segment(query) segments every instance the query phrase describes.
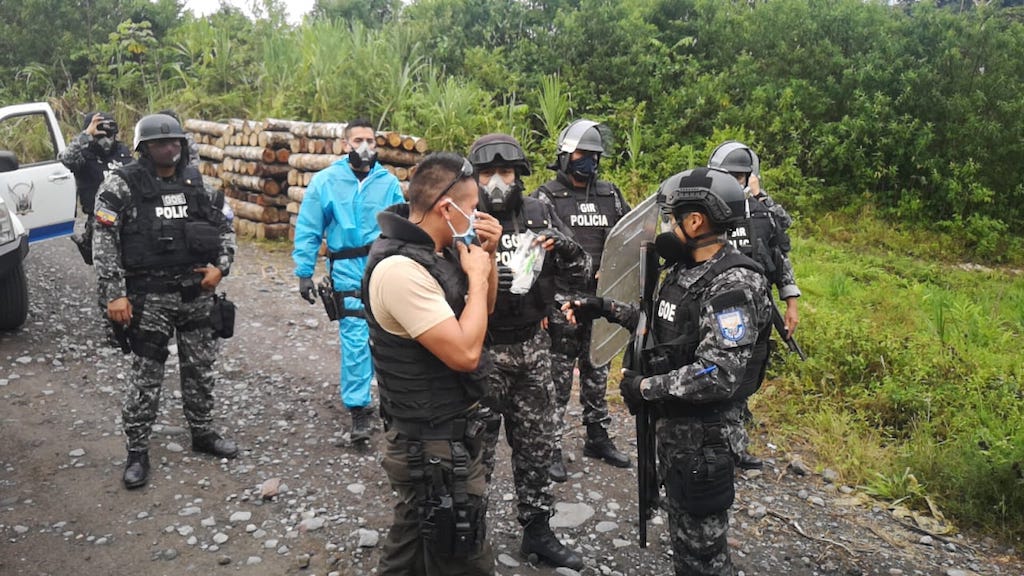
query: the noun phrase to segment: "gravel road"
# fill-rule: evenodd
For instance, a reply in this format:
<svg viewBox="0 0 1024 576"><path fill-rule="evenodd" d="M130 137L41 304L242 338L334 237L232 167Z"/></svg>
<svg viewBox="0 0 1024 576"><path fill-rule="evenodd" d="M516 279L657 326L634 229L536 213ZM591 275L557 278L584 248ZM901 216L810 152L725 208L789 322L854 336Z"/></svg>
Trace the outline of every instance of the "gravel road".
<svg viewBox="0 0 1024 576"><path fill-rule="evenodd" d="M33 246L27 261L32 303L28 322L21 330L0 336L0 574L74 576L217 574L373 575L390 518L391 492L377 458L378 433L367 450L348 444L348 419L337 396L338 352L336 326L298 297L287 247L241 243L235 269L222 285L239 307L235 338L224 341L218 367L216 424L238 441L244 452L233 462L192 454L182 413L175 355L169 360L161 412L151 452L154 467L148 487L130 493L120 486L125 454L120 429L120 407L128 371L128 358L106 344L95 300L95 277L66 238ZM886 505L867 498L830 470L816 470L811 457L775 452L763 430L758 442L771 467L739 477L730 536L736 567L745 575L1024 575L1024 558L1005 545L965 535L930 535L895 519ZM643 551L636 546L635 469L621 470L581 457L584 431L575 399L569 413L576 424L565 440L571 479L556 488L556 533L583 552L587 563L581 574L670 574L663 516L650 524L650 546ZM504 446L492 491L490 522L499 575L576 573L528 565L519 555L508 451ZM635 449L632 422L615 402L617 444Z"/></svg>

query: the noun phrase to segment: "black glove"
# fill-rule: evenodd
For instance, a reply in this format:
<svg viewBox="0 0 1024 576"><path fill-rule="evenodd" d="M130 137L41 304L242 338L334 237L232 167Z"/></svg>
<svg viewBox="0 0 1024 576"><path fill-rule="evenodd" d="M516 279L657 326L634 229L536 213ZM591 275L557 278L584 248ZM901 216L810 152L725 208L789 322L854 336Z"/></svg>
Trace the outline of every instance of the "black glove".
<svg viewBox="0 0 1024 576"><path fill-rule="evenodd" d="M316 300L315 296L316 292L312 278L299 278L299 288L300 296L311 304L314 304Z"/></svg>
<svg viewBox="0 0 1024 576"><path fill-rule="evenodd" d="M502 292L510 292L513 282L513 271L507 266L498 264L498 290Z"/></svg>
<svg viewBox="0 0 1024 576"><path fill-rule="evenodd" d="M582 250L578 243L572 240L556 229L547 229L541 233L547 239L554 240L553 251L560 257L565 260L574 260L581 255Z"/></svg>
<svg viewBox="0 0 1024 576"><path fill-rule="evenodd" d="M624 370L619 386L620 393L631 415L636 415L645 399L643 397L640 390L640 383L643 379L643 376L636 372L629 370Z"/></svg>
<svg viewBox="0 0 1024 576"><path fill-rule="evenodd" d="M589 322L598 317L602 317L611 312L611 301L598 297L587 297L571 300L572 307L577 323Z"/></svg>

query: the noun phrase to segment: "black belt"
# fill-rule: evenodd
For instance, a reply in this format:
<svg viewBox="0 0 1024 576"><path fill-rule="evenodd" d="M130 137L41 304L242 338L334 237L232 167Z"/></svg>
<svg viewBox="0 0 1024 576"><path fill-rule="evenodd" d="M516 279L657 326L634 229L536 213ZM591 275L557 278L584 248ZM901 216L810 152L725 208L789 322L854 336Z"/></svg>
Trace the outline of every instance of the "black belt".
<svg viewBox="0 0 1024 576"><path fill-rule="evenodd" d="M192 274L185 277L173 278L168 278L145 276L130 276L125 279L127 291L131 293L190 293L194 291L197 296L201 277L197 274Z"/></svg>
<svg viewBox="0 0 1024 576"><path fill-rule="evenodd" d="M696 404L675 400L661 400L652 404L659 418L681 418L685 417L694 418L702 418L719 416L735 404L733 401L727 401L702 404Z"/></svg>
<svg viewBox="0 0 1024 576"><path fill-rule="evenodd" d="M539 322L535 322L519 328L493 328L488 331L489 340L491 344L498 345L505 345L521 343L532 339L539 329Z"/></svg>
<svg viewBox="0 0 1024 576"><path fill-rule="evenodd" d="M352 248L348 248L336 251L333 251L328 254L328 258L333 261L336 260L350 259L359 257L368 256L372 243L363 246Z"/></svg>
<svg viewBox="0 0 1024 576"><path fill-rule="evenodd" d="M392 419L388 424L388 429L393 429L410 439L417 440L449 440L458 441L467 437L467 418L455 418L435 425L428 422L407 421Z"/></svg>

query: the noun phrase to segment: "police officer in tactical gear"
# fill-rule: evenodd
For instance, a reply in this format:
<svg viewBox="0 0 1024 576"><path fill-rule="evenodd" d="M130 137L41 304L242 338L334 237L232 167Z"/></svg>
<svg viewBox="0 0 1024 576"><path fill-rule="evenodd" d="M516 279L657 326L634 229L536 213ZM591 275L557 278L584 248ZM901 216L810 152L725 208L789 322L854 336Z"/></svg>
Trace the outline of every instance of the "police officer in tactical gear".
<svg viewBox="0 0 1024 576"><path fill-rule="evenodd" d="M83 131L72 140L58 158L75 176L77 196L83 212L86 216L83 232L80 236L72 237L86 264L93 264L92 243L94 221L93 217L97 192L106 175L116 168L134 161L130 151L118 138L119 128L113 116L106 112L91 112L84 115Z"/></svg>
<svg viewBox="0 0 1024 576"><path fill-rule="evenodd" d="M157 114L142 117L135 127L135 149L139 155L138 161L116 169L101 185L95 210L96 228L93 244L100 302L112 322L126 329L133 357L130 385L122 414L128 453L123 479L126 488L138 488L147 483L149 472L149 437L158 412L161 388L170 337L177 336L183 407L190 429L194 451L233 459L239 450L233 441L219 437L212 424L214 377L212 367L216 352L211 316L217 284L229 272L235 253L235 237L222 212L213 206L213 194L204 187L199 171L188 165L182 148L187 144L180 124L169 116Z"/></svg>
<svg viewBox="0 0 1024 576"><path fill-rule="evenodd" d="M497 413L488 430L485 464L489 475L493 472L500 417L504 417L506 438L512 450L512 468L518 500L518 519L525 528L520 552L528 558L534 556L552 565L580 569L583 565L581 556L560 543L549 527L553 498L548 471L552 456L555 421L555 391L551 376L550 339L542 325L554 303L554 278L559 275L573 278L578 285L589 277L589 257L570 236L551 206L535 198L523 196L522 176L530 174L530 164L517 140L507 134L487 134L473 143L469 155L480 184L480 209L495 216L501 225L502 233L496 254L499 286L494 313L489 317L487 349L494 366L488 378L489 391L483 403ZM534 240L548 251L541 274L525 295L511 292L514 275L508 264L529 230L539 236Z"/></svg>
<svg viewBox="0 0 1024 576"><path fill-rule="evenodd" d="M734 500L734 457L745 448L746 436L739 421L744 399L758 387L764 376L771 328L771 296L760 266L728 244L727 233L743 222L745 199L741 186L727 173L707 168L697 168L674 175L662 183L657 198L671 229L656 238L657 251L670 269L655 294L651 332L639 359L627 358L623 364L641 372L626 371L619 388L632 413L645 401L658 416L656 431L658 475L666 489L675 575L734 575L727 542L728 510ZM635 331L639 319L636 306L607 299L589 298L566 304L569 318L603 316Z"/></svg>
<svg viewBox="0 0 1024 576"><path fill-rule="evenodd" d="M382 552L379 568L380 575L493 575L494 561L486 536L487 483L483 447L486 415L480 404L486 392L484 339L497 291L497 272L493 257L502 231L494 217L476 212L479 195L472 165L459 155L435 152L420 162L408 188L409 203L397 205L378 215L381 234L370 250L362 285L362 297L370 332L371 352L378 382L386 445L381 463L398 498L394 508L394 519Z"/></svg>
<svg viewBox="0 0 1024 576"><path fill-rule="evenodd" d="M619 190L610 182L598 179L599 158L605 151L604 143L596 122L578 119L561 131L557 142L558 152L556 162L548 167L556 171L556 177L536 190L532 195L553 205L558 216L571 230L574 238L591 257L594 273L583 285L572 285L568 279L556 278L557 299L564 301L577 294L594 295L597 284L596 279L607 234L630 208ZM617 467L630 467L630 457L616 449L607 432L610 419L606 398L608 366L592 366L589 356L592 327L591 322L582 322L577 326L569 325L555 307L551 314L548 328L552 339L552 372L557 394L557 425L554 458L549 472L553 481L564 482L567 477L561 447L565 424L565 412L571 393L574 366L578 363L580 376L580 396L587 433L583 456L601 459Z"/></svg>
<svg viewBox="0 0 1024 576"><path fill-rule="evenodd" d="M715 148L707 166L731 173L745 190L746 198L743 222L730 235L730 241L740 252L756 261L764 270L770 285L775 285L781 300L786 304L783 320L789 336L793 334L799 322L797 301L801 294L796 282L793 266L789 258L790 242L787 232L792 220L781 205L776 202L760 188L758 156L744 143L733 141L726 141ZM740 457L738 464L743 469L759 469L763 467L763 461L745 451ZM750 418L749 410L744 407L745 420Z"/></svg>

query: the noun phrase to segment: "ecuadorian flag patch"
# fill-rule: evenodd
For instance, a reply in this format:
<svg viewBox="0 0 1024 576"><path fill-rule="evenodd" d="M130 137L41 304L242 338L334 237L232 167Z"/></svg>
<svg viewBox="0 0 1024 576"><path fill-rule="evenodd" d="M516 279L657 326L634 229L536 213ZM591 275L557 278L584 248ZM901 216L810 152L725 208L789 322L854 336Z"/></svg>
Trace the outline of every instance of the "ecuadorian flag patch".
<svg viewBox="0 0 1024 576"><path fill-rule="evenodd" d="M115 213L100 208L95 210L95 219L97 223L106 226L112 226L116 224L118 215Z"/></svg>

